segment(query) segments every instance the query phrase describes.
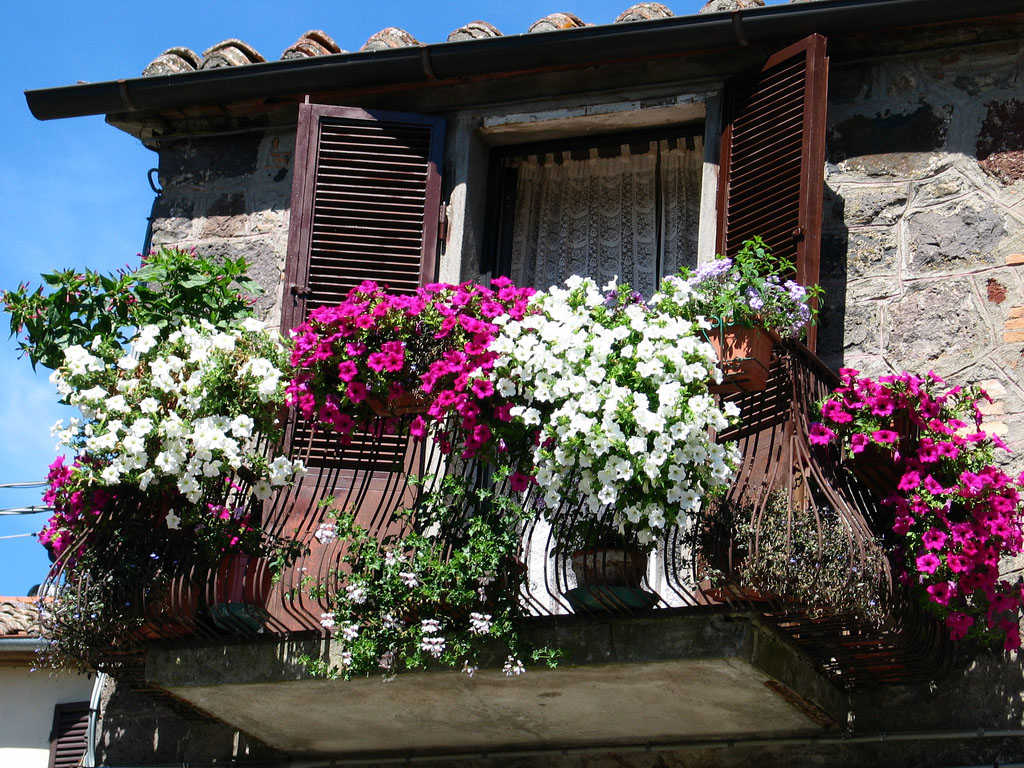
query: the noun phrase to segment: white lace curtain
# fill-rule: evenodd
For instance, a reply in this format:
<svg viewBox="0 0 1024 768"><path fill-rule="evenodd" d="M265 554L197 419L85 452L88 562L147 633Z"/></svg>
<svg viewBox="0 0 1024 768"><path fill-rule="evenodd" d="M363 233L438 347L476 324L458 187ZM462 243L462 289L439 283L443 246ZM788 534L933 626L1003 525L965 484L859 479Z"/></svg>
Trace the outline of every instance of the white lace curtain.
<svg viewBox="0 0 1024 768"><path fill-rule="evenodd" d="M695 266L703 149L700 138L652 142L646 152L634 154L626 144L615 157L601 157L594 148L582 159L578 153L553 153L514 158L508 162L517 169L517 194L513 232L511 278L519 285L532 285L540 289L559 283L573 273L593 277L601 284L616 276L645 295L653 293L661 276L672 273L682 265Z"/></svg>

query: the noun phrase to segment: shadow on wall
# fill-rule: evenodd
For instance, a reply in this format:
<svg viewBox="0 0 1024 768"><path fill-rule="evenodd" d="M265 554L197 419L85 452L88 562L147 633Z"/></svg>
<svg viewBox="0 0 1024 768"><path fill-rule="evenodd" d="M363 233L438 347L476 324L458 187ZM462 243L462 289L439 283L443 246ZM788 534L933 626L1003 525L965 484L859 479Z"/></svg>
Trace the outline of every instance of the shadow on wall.
<svg viewBox="0 0 1024 768"><path fill-rule="evenodd" d="M280 756L258 740L225 724L207 717L195 710L170 698L163 699L133 691L125 685L108 678L101 705L102 717L97 749L98 765L174 765L195 762L200 764L221 763L228 765L250 761L271 761Z"/></svg>
<svg viewBox="0 0 1024 768"><path fill-rule="evenodd" d="M848 232L844 219L845 202L841 196L826 183L824 190L823 221L821 249L820 282L825 292L819 315L819 326L816 352L831 369L836 370L843 365L843 355L846 335L847 271Z"/></svg>

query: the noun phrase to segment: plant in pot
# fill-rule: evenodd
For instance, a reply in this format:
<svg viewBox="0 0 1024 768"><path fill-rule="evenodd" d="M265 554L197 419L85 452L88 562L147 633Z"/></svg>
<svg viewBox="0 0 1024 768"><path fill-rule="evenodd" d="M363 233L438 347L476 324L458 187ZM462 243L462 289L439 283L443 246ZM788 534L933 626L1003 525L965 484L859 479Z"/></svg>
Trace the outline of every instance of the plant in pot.
<svg viewBox="0 0 1024 768"><path fill-rule="evenodd" d="M887 559L881 539L857 537L835 508L825 505L793 506L785 489L776 489L768 493L760 510L752 503L723 502L708 510L689 537L696 559L707 566L703 574L708 581L702 591L715 600L780 601L796 605L812 616L850 614L863 621L877 623L884 619L886 571Z"/></svg>
<svg viewBox="0 0 1024 768"><path fill-rule="evenodd" d="M627 286L612 282L600 290L591 279L573 277L566 284L535 295L524 318L508 321L490 347L497 357L488 375L497 390L518 403L509 410L512 422L535 432L532 449L517 456L522 463L511 468L537 488L532 495L551 526L560 553L580 543L624 543L639 553L649 553L669 527L683 524L705 497L727 486L739 457L734 445L716 445L712 433L733 423L739 412L733 404L718 405L708 393L708 383L716 372L712 348L700 335L697 321L684 318L677 305L661 293L648 304Z"/></svg>
<svg viewBox="0 0 1024 768"><path fill-rule="evenodd" d="M138 624L154 606L192 606L183 577L215 568L222 556L256 545L261 554L276 544L259 530L259 502L304 473L302 465L274 452L281 431L277 418L283 403L284 348L252 317L238 290L248 283L242 261L222 269L185 251L163 251L152 254L139 271L113 278L69 272L46 276L53 292L28 294L25 286L6 298L15 321L30 309L52 319L43 328L26 323L24 348L33 361L56 366L51 378L63 402L78 409L79 415L53 427L61 445L76 456L69 464L61 457L52 465L45 500L55 511L39 537L56 558L51 580L71 604L83 592L115 617L133 615ZM52 626L58 645L70 632ZM123 310L100 315L98 307L123 306ZM89 610L99 625L105 620L101 611ZM119 323L140 322L131 330Z"/></svg>
<svg viewBox="0 0 1024 768"><path fill-rule="evenodd" d="M886 451L895 470L893 486L884 503L894 513L891 540L901 567L901 580L926 607L944 622L954 641L969 637L982 642L1001 640L1007 650L1020 647L1019 621L1024 600L1024 582L1002 577L999 562L1024 551L1022 477L1012 477L996 464L996 452L1008 450L997 433L985 430L979 403L988 397L979 387L948 386L934 372L922 377L906 373L869 378L852 369L840 370L841 385L821 403L822 422L811 425L809 439L818 446L839 445L844 454L855 456L875 446ZM903 440L892 425L903 421L918 433L913 441Z"/></svg>
<svg viewBox="0 0 1024 768"><path fill-rule="evenodd" d="M463 444L470 448L486 439L473 431L477 393L469 391L471 373L488 369L493 356L487 349L503 318L521 317L532 290L515 288L507 279L496 279L489 287L472 283L457 285L431 284L411 294L394 293L369 280L354 288L340 305L314 308L306 322L293 330L292 378L287 387L287 400L309 421L335 429L344 443L357 430L374 429L374 420L412 416L411 432L421 438L429 427L453 414L459 418Z"/></svg>
<svg viewBox="0 0 1024 768"><path fill-rule="evenodd" d="M713 385L713 392L759 391L765 388L770 370L773 335L789 338L799 338L807 327L815 322L819 303L823 293L820 286L803 286L788 278L795 273L795 265L787 259L772 255L761 238L756 237L743 243L739 251L730 258L720 257L693 270L682 268L678 275L664 278L661 290L679 304L686 317L703 318L708 322L707 337L714 347L727 381Z"/></svg>
<svg viewBox="0 0 1024 768"><path fill-rule="evenodd" d="M422 496L415 509L400 513L406 532L378 539L359 524L351 513L336 513L335 533L345 544L341 570L325 583L312 586L313 596L329 599L331 610L323 615L322 624L333 635L332 664L309 662L313 672L347 678L380 674L388 681L399 671L443 667L460 668L471 676L482 666L502 667L507 675L521 674L525 657L553 661L558 655L546 649L531 652L519 631L522 610L519 595L526 571L517 563L524 522L531 516L511 497L499 495L461 475L448 475L435 484L433 477L424 481L435 488Z"/></svg>

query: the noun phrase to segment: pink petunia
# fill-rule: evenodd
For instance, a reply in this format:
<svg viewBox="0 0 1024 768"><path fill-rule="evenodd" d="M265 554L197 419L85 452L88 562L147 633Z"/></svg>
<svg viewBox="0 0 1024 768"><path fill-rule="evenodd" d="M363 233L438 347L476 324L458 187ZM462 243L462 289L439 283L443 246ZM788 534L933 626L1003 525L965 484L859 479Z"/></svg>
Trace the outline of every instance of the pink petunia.
<svg viewBox="0 0 1024 768"><path fill-rule="evenodd" d="M916 567L919 572L927 574L933 574L942 565L941 561L936 555L931 552L927 552L916 558Z"/></svg>
<svg viewBox="0 0 1024 768"><path fill-rule="evenodd" d="M896 443L899 439L899 434L892 430L878 430L872 433L872 440L877 443L886 444Z"/></svg>
<svg viewBox="0 0 1024 768"><path fill-rule="evenodd" d="M834 431L815 421L810 428L808 438L810 443L814 445L825 445L832 441L836 436Z"/></svg>
<svg viewBox="0 0 1024 768"><path fill-rule="evenodd" d="M927 550L941 550L945 543L947 538L946 532L933 528L925 532L922 536L922 542Z"/></svg>
<svg viewBox="0 0 1024 768"><path fill-rule="evenodd" d="M871 443L867 435L861 433L857 433L851 436L851 450L854 454L858 454L864 451L866 447Z"/></svg>

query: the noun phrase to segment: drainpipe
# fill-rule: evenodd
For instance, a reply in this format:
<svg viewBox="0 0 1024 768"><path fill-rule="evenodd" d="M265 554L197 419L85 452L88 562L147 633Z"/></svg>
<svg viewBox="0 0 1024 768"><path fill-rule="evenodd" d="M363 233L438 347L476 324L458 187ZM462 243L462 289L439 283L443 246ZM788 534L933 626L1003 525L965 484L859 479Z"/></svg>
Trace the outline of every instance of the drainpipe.
<svg viewBox="0 0 1024 768"><path fill-rule="evenodd" d="M95 759L96 729L99 713L101 693L107 678L107 673L100 672L96 675L89 706L89 714L87 728L87 747L83 762L83 768L94 768L96 764Z"/></svg>

